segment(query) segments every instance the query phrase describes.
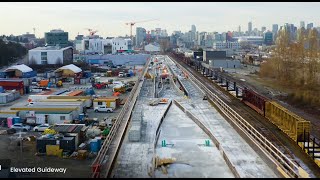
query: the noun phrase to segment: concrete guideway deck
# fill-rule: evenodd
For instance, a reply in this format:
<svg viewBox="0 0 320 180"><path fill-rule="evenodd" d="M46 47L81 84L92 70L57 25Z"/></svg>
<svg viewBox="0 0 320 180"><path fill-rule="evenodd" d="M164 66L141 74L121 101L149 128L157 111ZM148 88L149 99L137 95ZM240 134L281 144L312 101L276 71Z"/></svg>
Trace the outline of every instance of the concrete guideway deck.
<svg viewBox="0 0 320 180"><path fill-rule="evenodd" d="M191 95L191 99L185 99L171 79L170 84L166 84L161 91L159 98L164 97L180 102L189 112L201 122L202 126L198 126L194 119L180 109L173 102L170 106L167 104L160 104L156 106L150 106L149 103L153 98L154 93L152 83L153 79L145 79L132 114L136 114L142 112L143 116L141 124L141 129L140 140L136 142L129 141L130 127L135 123L131 120L122 144L119 150L118 156L110 177L124 177L131 178L142 177L146 178L151 177L188 177L249 177L253 178L270 177L280 177L277 173L273 171L245 141L211 105L206 101L202 101L203 95L193 83L187 79L182 80ZM176 162L166 167L167 173L163 173L163 168L154 169L153 158L157 156L160 158L176 158ZM203 128L210 130L220 145L216 147L216 141L212 142L212 137ZM159 138L155 141L158 134L157 130L162 118L163 119L159 133ZM165 58L156 58L161 62L166 63ZM162 146L163 140L166 141L167 146ZM209 146L205 145L209 139ZM167 107L170 107L166 114Z"/></svg>
<svg viewBox="0 0 320 180"><path fill-rule="evenodd" d="M159 178L230 178L235 177L217 148L203 130L181 111L176 105L172 104L161 126L161 131L156 149L156 156L163 158L176 158L176 162L167 167L168 174L164 174L159 167L155 172L155 177ZM167 144L166 148L162 146L163 139ZM209 146L204 145L206 140L209 140Z"/></svg>
<svg viewBox="0 0 320 180"><path fill-rule="evenodd" d="M198 96L191 96L191 99L185 100L178 100L184 106L192 113L201 120L202 123L208 127L221 144L230 160L233 164L239 173L240 177L247 177L251 178L258 177L279 177L268 165L250 146L236 131L219 113L216 109L214 109L208 101L202 101L203 93L191 82L187 82L191 80L184 79L181 83L186 83L185 87ZM174 69L178 70L177 68Z"/></svg>

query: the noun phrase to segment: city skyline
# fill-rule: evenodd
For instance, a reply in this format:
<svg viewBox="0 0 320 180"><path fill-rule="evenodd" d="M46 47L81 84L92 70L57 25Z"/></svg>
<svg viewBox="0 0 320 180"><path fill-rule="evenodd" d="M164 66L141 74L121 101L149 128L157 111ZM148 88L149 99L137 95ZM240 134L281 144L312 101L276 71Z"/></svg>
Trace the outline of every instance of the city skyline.
<svg viewBox="0 0 320 180"><path fill-rule="evenodd" d="M119 3L115 2L83 3L55 3L51 2L33 3L15 3L1 2L0 23L4 25L0 30L1 35L3 34L8 35L12 34L16 35L23 34L27 32L33 33L33 28L36 28L36 37L44 37L44 33L54 29L61 29L69 33L69 39L73 39L78 34L88 35L88 31L84 28L90 28L98 30L97 34L103 37L112 36L121 36L130 35L130 27L124 23L154 19L158 20L142 23L137 23L133 28L133 34L134 36L136 27L142 27L148 30L159 28L166 29L169 34L177 30L183 32L190 31L193 24L196 26L197 31L217 32L236 31L240 25L243 32L248 30L248 22L252 22L253 29L256 28L260 30L263 25L271 32L273 23L281 26L285 23L291 23L300 26L300 21L304 21L306 25L313 22L314 27L318 27L320 13L316 10L320 3L269 3L265 2L261 3L220 3L202 2L182 3L160 2L154 3L149 2L145 3L137 2L130 3L126 2Z"/></svg>

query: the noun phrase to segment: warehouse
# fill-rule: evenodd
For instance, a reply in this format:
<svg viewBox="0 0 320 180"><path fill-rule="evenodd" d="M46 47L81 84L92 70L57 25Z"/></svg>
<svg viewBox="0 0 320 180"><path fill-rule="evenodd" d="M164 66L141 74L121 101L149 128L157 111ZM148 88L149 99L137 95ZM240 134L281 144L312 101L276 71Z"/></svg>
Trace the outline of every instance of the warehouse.
<svg viewBox="0 0 320 180"><path fill-rule="evenodd" d="M24 65L25 64L21 64L19 65L15 65L8 68L4 71L5 73L5 77L9 78L13 77L14 78L28 78L35 77L37 75L35 71L33 71L33 69L28 66Z"/></svg>
<svg viewBox="0 0 320 180"><path fill-rule="evenodd" d="M61 76L68 77L73 77L78 74L82 72L82 69L78 67L73 64L68 64L70 65L66 65L62 67L61 67L54 71L56 73L60 74Z"/></svg>

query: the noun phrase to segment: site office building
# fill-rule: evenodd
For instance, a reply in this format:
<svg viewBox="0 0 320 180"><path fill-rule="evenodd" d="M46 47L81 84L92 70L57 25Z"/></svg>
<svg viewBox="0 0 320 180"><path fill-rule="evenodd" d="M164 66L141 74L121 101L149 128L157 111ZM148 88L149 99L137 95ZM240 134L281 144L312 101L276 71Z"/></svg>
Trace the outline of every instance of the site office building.
<svg viewBox="0 0 320 180"><path fill-rule="evenodd" d="M71 46L63 48L61 48L58 46L49 46L45 47L40 47L30 50L29 51L29 63L32 64L63 64L72 63L73 59L73 49Z"/></svg>

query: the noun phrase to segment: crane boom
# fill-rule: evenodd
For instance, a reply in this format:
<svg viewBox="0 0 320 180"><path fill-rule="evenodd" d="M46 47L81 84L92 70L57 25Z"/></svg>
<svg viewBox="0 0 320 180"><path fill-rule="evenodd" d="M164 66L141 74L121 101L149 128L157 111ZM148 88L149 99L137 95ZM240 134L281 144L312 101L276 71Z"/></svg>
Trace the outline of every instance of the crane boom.
<svg viewBox="0 0 320 180"><path fill-rule="evenodd" d="M125 23L126 25L130 25L130 37L132 41L132 27L137 23L147 22L157 20L159 19L148 19L150 20L145 20L141 21L131 22Z"/></svg>

